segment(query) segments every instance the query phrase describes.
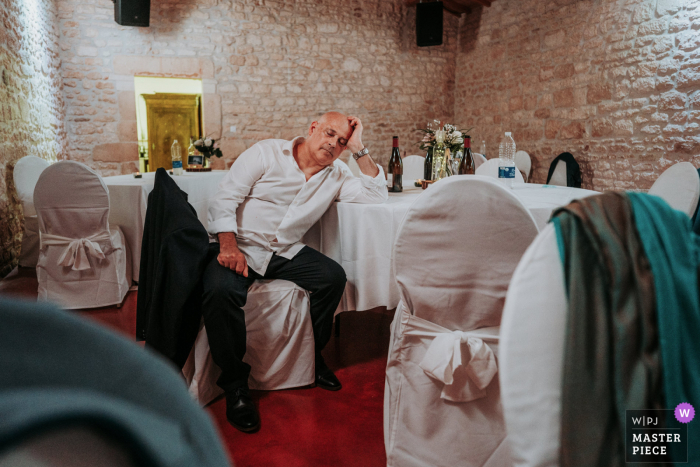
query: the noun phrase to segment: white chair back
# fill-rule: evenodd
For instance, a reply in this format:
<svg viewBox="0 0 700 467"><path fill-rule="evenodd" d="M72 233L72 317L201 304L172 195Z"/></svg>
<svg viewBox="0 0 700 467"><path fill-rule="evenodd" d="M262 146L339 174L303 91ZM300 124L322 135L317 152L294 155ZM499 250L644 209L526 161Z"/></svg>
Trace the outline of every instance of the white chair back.
<svg viewBox="0 0 700 467"><path fill-rule="evenodd" d="M476 169L475 174L478 175L487 176L493 178L498 179L498 175L499 159L495 158L486 161L482 164ZM522 175L519 170L515 170L515 182L524 183L524 179Z"/></svg>
<svg viewBox="0 0 700 467"><path fill-rule="evenodd" d="M349 157L347 165L349 169L354 176L359 177L360 173L360 169L358 165L356 160L351 156Z"/></svg>
<svg viewBox="0 0 700 467"><path fill-rule="evenodd" d="M33 197L35 187L39 178L42 173L49 165L47 160L35 156L25 156L16 163L14 170L13 177L18 196L23 207L25 217L36 215Z"/></svg>
<svg viewBox="0 0 700 467"><path fill-rule="evenodd" d="M417 155L411 155L403 158L403 177L404 183L409 180L424 179L425 157Z"/></svg>
<svg viewBox="0 0 700 467"><path fill-rule="evenodd" d="M394 248L394 267L402 301L414 315L449 329L467 330L499 324L507 289L512 273L525 250L538 233L533 217L519 199L497 181L489 177L474 175L448 177L436 183L418 197L409 209L398 232Z"/></svg>
<svg viewBox="0 0 700 467"><path fill-rule="evenodd" d="M567 181L567 166L565 160L560 160L557 164L548 185L564 186L564 187L568 186Z"/></svg>
<svg viewBox="0 0 700 467"><path fill-rule="evenodd" d="M58 302L67 308L91 308L121 303L129 288L131 277L126 275L128 254L123 234L118 226L109 227L109 198L107 187L96 172L83 164L72 161L60 161L45 170L40 177L34 192L34 202L37 213L40 237L40 250L37 265L38 299Z"/></svg>
<svg viewBox="0 0 700 467"><path fill-rule="evenodd" d="M684 212L691 217L693 216L697 207L700 194L700 178L696 169L690 162L680 162L670 167L662 173L649 190L649 194L658 196L665 200L672 208Z"/></svg>
<svg viewBox="0 0 700 467"><path fill-rule="evenodd" d="M524 174L524 179L526 183L529 178L531 167L531 159L528 153L522 150L520 150L515 152L515 163L518 170Z"/></svg>
<svg viewBox="0 0 700 467"><path fill-rule="evenodd" d="M487 160L485 156L479 153L475 153L473 152L475 166L475 170L479 168L482 164L486 162Z"/></svg>
<svg viewBox="0 0 700 467"><path fill-rule="evenodd" d="M60 161L47 168L40 177L34 193L34 202L38 217L40 230L44 234L49 234L72 238L85 238L101 232L108 232L109 202L108 190L101 178L94 170L81 163L73 161Z"/></svg>
<svg viewBox="0 0 700 467"><path fill-rule="evenodd" d="M546 465L559 465L560 426L561 418L561 382L563 366L567 303L562 266L558 249L555 228L550 224L545 227L525 253L514 273L508 290L501 323L499 363L500 369L501 394L506 425L508 429L513 465L523 466Z"/></svg>

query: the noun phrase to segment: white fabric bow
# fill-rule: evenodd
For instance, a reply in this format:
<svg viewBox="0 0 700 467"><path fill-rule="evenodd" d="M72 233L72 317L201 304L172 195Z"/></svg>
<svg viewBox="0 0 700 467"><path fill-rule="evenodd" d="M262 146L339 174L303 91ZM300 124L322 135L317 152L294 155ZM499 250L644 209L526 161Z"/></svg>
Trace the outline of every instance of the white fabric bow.
<svg viewBox="0 0 700 467"><path fill-rule="evenodd" d="M98 242L103 241L111 241L109 232L105 231L86 238L74 239L57 235L40 233L41 249L45 246L66 246L62 254L59 258L57 264L79 271L93 268L87 255L103 260L105 256Z"/></svg>
<svg viewBox="0 0 700 467"><path fill-rule="evenodd" d="M485 389L490 383L497 372L497 362L493 351L481 338L475 337L473 332L452 331L438 334L433 340L419 365L427 375L445 384L441 396L444 399L457 402L466 402L485 397ZM463 350L469 360L465 363L463 359Z"/></svg>

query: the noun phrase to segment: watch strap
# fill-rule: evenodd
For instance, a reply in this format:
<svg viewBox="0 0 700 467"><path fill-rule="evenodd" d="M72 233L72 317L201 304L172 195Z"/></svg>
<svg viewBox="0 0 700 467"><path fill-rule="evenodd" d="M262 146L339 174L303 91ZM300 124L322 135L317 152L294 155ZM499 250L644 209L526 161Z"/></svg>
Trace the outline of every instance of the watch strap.
<svg viewBox="0 0 700 467"><path fill-rule="evenodd" d="M352 157L356 160L357 160L361 157L369 153L369 151L366 147L361 150L357 152L352 154Z"/></svg>

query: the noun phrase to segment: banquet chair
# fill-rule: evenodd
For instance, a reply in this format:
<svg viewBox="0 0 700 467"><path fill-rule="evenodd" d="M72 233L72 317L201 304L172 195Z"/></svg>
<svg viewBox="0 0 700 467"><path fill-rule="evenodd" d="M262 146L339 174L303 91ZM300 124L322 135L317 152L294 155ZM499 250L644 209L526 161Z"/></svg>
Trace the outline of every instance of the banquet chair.
<svg viewBox="0 0 700 467"><path fill-rule="evenodd" d="M127 267L129 258L123 233L119 227L109 225L109 198L108 191L101 177L92 169L81 163L73 161L60 161L45 169L39 178L34 193L34 205L37 211L40 241L40 250L37 266L38 300L57 302L68 309L90 308L120 304L129 289L131 268Z"/></svg>
<svg viewBox="0 0 700 467"><path fill-rule="evenodd" d="M582 183L582 178L579 164L575 159L571 153L565 152L555 158L550 165L547 178L546 184L552 185L573 187L580 188Z"/></svg>
<svg viewBox="0 0 700 467"><path fill-rule="evenodd" d="M411 155L403 158L403 180L406 181L415 180L424 178L425 170L425 157L417 155Z"/></svg>
<svg viewBox="0 0 700 467"><path fill-rule="evenodd" d="M351 156L348 158L348 162L347 165L351 172L354 176L359 177L360 173L361 172L356 160Z"/></svg>
<svg viewBox="0 0 700 467"><path fill-rule="evenodd" d="M531 159L528 153L522 150L520 150L515 152L515 161L516 167L523 175L525 182L528 181L531 169Z"/></svg>
<svg viewBox="0 0 700 467"><path fill-rule="evenodd" d="M256 280L249 289L247 301L244 307L246 326L246 351L243 361L252 366L248 383L251 390L276 390L311 385L315 381L314 350L314 341L310 313L310 304L308 292L292 282L281 280ZM204 406L224 392L216 383L222 371L214 362L210 352L206 329L203 322L189 357L183 368L183 373L191 395Z"/></svg>
<svg viewBox="0 0 700 467"><path fill-rule="evenodd" d="M482 164L486 162L487 160L485 156L479 153L472 153L474 157L475 169L475 170L479 168Z"/></svg>
<svg viewBox="0 0 700 467"><path fill-rule="evenodd" d="M648 193L662 198L674 209L682 211L692 217L697 209L700 192L700 178L694 166L689 162L680 162L670 167L659 176L650 189Z"/></svg>
<svg viewBox="0 0 700 467"><path fill-rule="evenodd" d="M38 222L33 199L34 190L40 175L49 165L47 160L34 156L25 156L16 163L13 174L13 178L17 193L23 209L24 219L24 228L21 249L19 259L19 266L24 267L36 267L39 253L39 241Z"/></svg>
<svg viewBox="0 0 700 467"><path fill-rule="evenodd" d="M685 216L660 199L646 194L610 192L570 204L543 230L527 250L514 273L507 294L501 329L501 384L503 408L515 466L574 465L623 465L625 457L626 410L656 407L670 409L685 401L697 405L698 361L696 338L700 326L697 281L699 243ZM689 432L688 445L698 445L700 434ZM700 455L690 452L688 461L696 466Z"/></svg>
<svg viewBox="0 0 700 467"><path fill-rule="evenodd" d="M498 179L499 161L500 159L497 158L488 160L482 164L476 169L475 174L478 175L487 176L493 178ZM522 174L519 170L515 170L515 177L514 181L517 182L524 183L524 179Z"/></svg>
<svg viewBox="0 0 700 467"><path fill-rule="evenodd" d="M552 174L551 178L547 184L551 185L560 186L567 186L566 163L563 161L558 161Z"/></svg>
<svg viewBox="0 0 700 467"><path fill-rule="evenodd" d="M551 223L545 227L525 253L513 275L504 308L501 328L500 375L504 414L507 425L514 466L559 465L560 422L561 414L561 385L567 304L562 266L554 227ZM534 423L538 429L532 429Z"/></svg>
<svg viewBox="0 0 700 467"><path fill-rule="evenodd" d="M384 435L388 466L511 466L500 399L498 376L498 336L502 309L511 275L522 255L538 231L532 215L512 193L491 177L466 175L441 180L420 195L410 207L399 229L394 246L395 274L401 297L392 325L386 376L384 407Z"/></svg>

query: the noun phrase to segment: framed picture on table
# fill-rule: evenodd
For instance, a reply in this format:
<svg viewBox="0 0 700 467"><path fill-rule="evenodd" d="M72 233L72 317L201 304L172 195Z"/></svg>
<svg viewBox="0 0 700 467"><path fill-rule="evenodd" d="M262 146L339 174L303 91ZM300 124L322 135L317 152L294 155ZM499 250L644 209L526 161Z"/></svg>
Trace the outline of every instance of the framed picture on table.
<svg viewBox="0 0 700 467"><path fill-rule="evenodd" d="M187 164L188 162L188 167L203 167L204 163L204 156L202 155L190 155L189 154Z"/></svg>

